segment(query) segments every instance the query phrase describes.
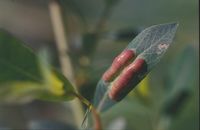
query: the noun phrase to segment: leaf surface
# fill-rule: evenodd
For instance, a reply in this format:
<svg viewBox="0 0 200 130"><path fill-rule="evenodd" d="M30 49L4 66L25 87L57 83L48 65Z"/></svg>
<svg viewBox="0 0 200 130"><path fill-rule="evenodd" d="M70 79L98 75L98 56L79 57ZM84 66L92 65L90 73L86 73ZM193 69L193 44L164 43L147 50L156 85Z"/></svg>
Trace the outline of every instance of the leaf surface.
<svg viewBox="0 0 200 130"><path fill-rule="evenodd" d="M178 25L177 23L167 23L169 24L165 24L155 25L150 27L141 32L135 39L133 39L125 49L126 50L133 50L136 56L135 61L138 59L142 59L146 62L147 66L147 72L143 75L139 75L139 81L141 81L151 70L160 60L168 48L172 41L175 35L176 30ZM117 103L117 102L111 99L108 95L108 94L111 90L113 86L113 82L118 78L120 74L116 77L114 81L110 82L106 82L102 79L98 82L94 98L94 106L96 106L99 111L103 111L106 110L112 106ZM133 83L133 89L137 84Z"/></svg>

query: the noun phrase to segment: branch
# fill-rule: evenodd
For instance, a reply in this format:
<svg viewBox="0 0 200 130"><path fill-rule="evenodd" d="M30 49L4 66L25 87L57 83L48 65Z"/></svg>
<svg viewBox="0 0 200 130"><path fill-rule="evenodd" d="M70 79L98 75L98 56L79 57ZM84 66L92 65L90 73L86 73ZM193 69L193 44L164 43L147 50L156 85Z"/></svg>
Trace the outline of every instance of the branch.
<svg viewBox="0 0 200 130"><path fill-rule="evenodd" d="M57 0L50 0L49 5L49 10L52 24L56 41L56 45L58 50L61 69L63 73L69 80L73 85L74 86L77 86L75 85L74 74L73 69L70 61L70 57L68 55L69 50L67 40L65 33L64 26L62 18L61 8ZM78 99L76 99L69 103L71 103L72 110L76 121L76 125L80 128L80 125L84 116L84 114L81 103L80 102ZM77 87L75 87L76 92L78 90Z"/></svg>

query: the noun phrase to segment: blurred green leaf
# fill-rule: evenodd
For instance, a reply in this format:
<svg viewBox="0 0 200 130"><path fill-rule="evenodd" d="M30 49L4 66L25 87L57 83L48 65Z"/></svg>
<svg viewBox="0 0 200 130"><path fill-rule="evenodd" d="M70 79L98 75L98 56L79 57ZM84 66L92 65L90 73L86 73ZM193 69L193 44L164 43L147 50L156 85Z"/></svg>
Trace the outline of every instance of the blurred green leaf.
<svg viewBox="0 0 200 130"><path fill-rule="evenodd" d="M188 88L190 86L192 86L195 85L190 83L195 83L194 80L195 80L194 75L196 67L194 66L198 66L196 64L197 61L193 60L198 58L194 47L190 45L189 45L185 47L180 54L175 57L169 71L169 76L172 83L172 88L177 89L185 87Z"/></svg>
<svg viewBox="0 0 200 130"><path fill-rule="evenodd" d="M171 86L171 91L167 93L165 101L163 106L164 112L171 116L176 116L176 115L182 108L183 104L185 104L188 99L192 94L191 94L193 86L196 86L192 83L194 83L195 63L193 60L198 57L195 54L195 49L191 46L186 46L184 50L178 55L175 57L174 62L173 62L169 72L170 76L170 79L173 84Z"/></svg>
<svg viewBox="0 0 200 130"><path fill-rule="evenodd" d="M133 51L136 55L135 61L138 59L144 59L147 64L147 72L132 79L131 80L132 85L132 89L143 79L152 68L153 66L157 64L170 45L174 37L178 24L176 23L168 23L170 24L165 24L155 25L148 28L141 32L134 40L130 42L126 49L127 50L133 50ZM102 78L97 85L97 86L94 98L94 105L99 108L98 109L99 111L103 111L114 105L116 102L108 97L109 92L112 88L112 84L115 80L111 82L105 82Z"/></svg>
<svg viewBox="0 0 200 130"><path fill-rule="evenodd" d="M69 81L61 74L48 65L45 61L34 54L29 48L25 46L23 42L12 36L6 32L1 30L0 33L0 73L0 100L10 102L28 101L37 98L52 100L70 100L75 97L73 93L75 93L73 87Z"/></svg>

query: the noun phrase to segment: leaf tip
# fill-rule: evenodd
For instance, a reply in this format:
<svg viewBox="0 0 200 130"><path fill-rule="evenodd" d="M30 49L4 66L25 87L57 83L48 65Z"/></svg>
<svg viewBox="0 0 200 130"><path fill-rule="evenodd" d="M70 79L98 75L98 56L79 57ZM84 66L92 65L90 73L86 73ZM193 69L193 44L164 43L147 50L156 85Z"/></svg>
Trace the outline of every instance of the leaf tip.
<svg viewBox="0 0 200 130"><path fill-rule="evenodd" d="M179 22L174 22L170 24L172 25L171 26L176 29L178 28L179 24Z"/></svg>
<svg viewBox="0 0 200 130"><path fill-rule="evenodd" d="M172 28L170 29L174 30L175 33L179 25L179 22L172 22L167 24Z"/></svg>

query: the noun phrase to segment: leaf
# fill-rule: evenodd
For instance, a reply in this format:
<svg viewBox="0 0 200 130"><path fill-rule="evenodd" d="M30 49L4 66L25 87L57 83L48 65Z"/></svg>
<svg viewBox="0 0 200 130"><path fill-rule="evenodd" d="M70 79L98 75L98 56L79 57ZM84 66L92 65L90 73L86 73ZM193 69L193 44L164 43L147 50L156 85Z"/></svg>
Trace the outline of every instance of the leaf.
<svg viewBox="0 0 200 130"><path fill-rule="evenodd" d="M155 25L148 28L143 31L134 39L129 44L121 54L116 57L111 66L104 74L104 75L98 83L97 86L94 98L94 106L96 106L98 111L103 111L109 108L115 104L123 98L142 80L159 61L168 48L174 37L178 24L174 23L165 24ZM116 93L113 98L113 93ZM132 53L129 52L132 51Z"/></svg>
<svg viewBox="0 0 200 130"><path fill-rule="evenodd" d="M61 74L46 63L40 58L33 53L31 49L24 45L24 43L12 36L6 32L1 30L0 33L0 90L0 100L10 102L29 101L36 98L39 98L51 100L70 100L76 97L72 94L75 92L70 82Z"/></svg>
<svg viewBox="0 0 200 130"><path fill-rule="evenodd" d="M197 66L197 61L194 60L198 58L198 57L193 46L189 45L184 48L184 49L180 54L175 57L171 67L170 68L169 72L170 76L170 80L172 81L172 88L175 89L187 88L191 86L194 86L195 81L194 74L197 74L196 70Z"/></svg>
<svg viewBox="0 0 200 130"><path fill-rule="evenodd" d="M150 27L145 29L137 36L131 41L127 47L127 49L133 49L137 55L141 53L145 50L151 46L155 44L160 44L160 42L165 40L169 42L169 43L172 42L173 37L178 25L177 23L171 23L167 24L164 24L154 25Z"/></svg>
<svg viewBox="0 0 200 130"><path fill-rule="evenodd" d="M163 104L163 112L166 112L163 114L167 114L171 116L175 116L182 108L182 104L183 106L191 95L192 95L191 91L192 93L193 86L195 86L195 80L194 76L195 72L196 64L194 60L195 58L196 60L197 56L195 53L195 49L191 46L186 46L184 50L176 57L175 56L174 62L170 68L170 79L173 83L170 91L165 98L165 102Z"/></svg>

